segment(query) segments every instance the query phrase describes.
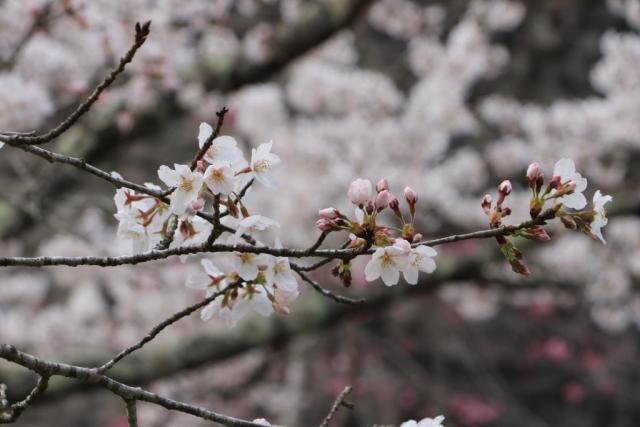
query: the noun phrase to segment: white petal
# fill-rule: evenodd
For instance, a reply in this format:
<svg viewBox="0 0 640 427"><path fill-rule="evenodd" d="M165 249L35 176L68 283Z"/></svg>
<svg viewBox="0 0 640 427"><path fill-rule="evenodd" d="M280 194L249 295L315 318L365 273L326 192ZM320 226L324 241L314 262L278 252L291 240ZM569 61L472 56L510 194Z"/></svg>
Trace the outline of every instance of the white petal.
<svg viewBox="0 0 640 427"><path fill-rule="evenodd" d="M562 182L571 179L575 173L575 164L573 160L569 158L562 158L555 163L553 174L555 176L560 176Z"/></svg>
<svg viewBox="0 0 640 427"><path fill-rule="evenodd" d="M583 208L587 205L587 201L585 196L581 193L573 193L562 197L562 202L566 207L579 210Z"/></svg>
<svg viewBox="0 0 640 427"><path fill-rule="evenodd" d="M213 131L212 127L208 124L204 122L202 122L199 127L199 131L198 138L199 146L201 149L205 142L208 138L213 132Z"/></svg>
<svg viewBox="0 0 640 427"><path fill-rule="evenodd" d="M377 258L372 258L366 266L364 270L366 279L369 283L379 278L381 274L381 265Z"/></svg>
<svg viewBox="0 0 640 427"><path fill-rule="evenodd" d="M398 270L394 268L383 268L381 274L382 279L386 286L392 286L397 284L399 279L399 270Z"/></svg>
<svg viewBox="0 0 640 427"><path fill-rule="evenodd" d="M407 283L413 285L417 284L419 275L418 269L412 267L405 269L403 272L404 277Z"/></svg>
<svg viewBox="0 0 640 427"><path fill-rule="evenodd" d="M173 187L177 186L178 182L178 174L172 169L165 165L161 165L158 171L158 175L161 180L169 187Z"/></svg>

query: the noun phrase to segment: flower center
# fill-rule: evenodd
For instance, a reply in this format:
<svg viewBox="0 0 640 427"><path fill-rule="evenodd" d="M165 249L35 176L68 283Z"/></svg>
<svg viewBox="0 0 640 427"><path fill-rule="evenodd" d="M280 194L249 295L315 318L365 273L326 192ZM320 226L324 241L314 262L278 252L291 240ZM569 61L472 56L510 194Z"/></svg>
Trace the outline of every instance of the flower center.
<svg viewBox="0 0 640 427"><path fill-rule="evenodd" d="M225 178L224 173L222 169L215 169L212 175L212 181L214 181L216 183L220 183L225 181Z"/></svg>
<svg viewBox="0 0 640 427"><path fill-rule="evenodd" d="M254 163L253 170L256 172L263 172L269 169L270 163L266 160L265 159L261 159Z"/></svg>
<svg viewBox="0 0 640 427"><path fill-rule="evenodd" d="M188 178L181 177L180 179L179 186L180 190L187 192L192 190L193 189L193 185L191 180L187 179Z"/></svg>
<svg viewBox="0 0 640 427"><path fill-rule="evenodd" d="M395 263L392 257L392 256L387 253L384 253L382 256L382 261L381 259L382 266L387 268L395 265Z"/></svg>

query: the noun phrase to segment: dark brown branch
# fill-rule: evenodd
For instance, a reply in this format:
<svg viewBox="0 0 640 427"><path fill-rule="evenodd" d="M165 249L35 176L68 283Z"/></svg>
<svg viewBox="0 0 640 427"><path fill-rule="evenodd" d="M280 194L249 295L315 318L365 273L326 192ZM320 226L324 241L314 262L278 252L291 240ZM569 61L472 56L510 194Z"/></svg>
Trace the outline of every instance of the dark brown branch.
<svg viewBox="0 0 640 427"><path fill-rule="evenodd" d="M352 390L352 386L347 386L337 397L334 402L328 414L320 425L320 427L328 427L333 418L341 406L348 407L346 408L352 409L354 405L345 401L346 397L350 394Z"/></svg>
<svg viewBox="0 0 640 427"><path fill-rule="evenodd" d="M202 419L208 420L234 427L260 427L260 424L224 415L219 413L171 399L163 397L140 388L132 387L114 380L104 375L99 374L97 370L68 364L52 362L44 360L18 350L13 346L5 344L0 344L0 358L20 365L43 376L61 376L99 385L126 400L146 401L168 409L196 416Z"/></svg>
<svg viewBox="0 0 640 427"><path fill-rule="evenodd" d="M130 63L138 50L144 43L150 31L151 20L143 24L136 23L135 30L135 39L134 43L124 56L120 59L119 63L93 91L85 101L76 108L69 116L53 129L41 135L26 135L22 134L6 135L0 134L0 141L10 144L25 144L32 145L48 143L58 137L75 124L84 114L88 112L104 90L109 87L124 70L127 64Z"/></svg>
<svg viewBox="0 0 640 427"><path fill-rule="evenodd" d="M164 250L155 250L135 255L112 257L97 257L93 256L77 257L0 257L0 266L23 266L32 267L55 266L73 266L89 265L105 267L110 267L124 265L133 265L168 258L173 256L203 253L230 252L253 253L258 254L262 253L277 256L295 258L317 257L348 260L361 255L373 254L374 249L327 249L319 250L278 248L255 246L244 244L233 245L227 244L215 244L210 246L206 244L180 247ZM509 235L519 230L544 224L556 214L551 210L543 212L537 219L525 221L517 225L506 226L469 233L450 236L416 243L412 246L424 245L433 246L457 242L464 240L489 238L504 235Z"/></svg>

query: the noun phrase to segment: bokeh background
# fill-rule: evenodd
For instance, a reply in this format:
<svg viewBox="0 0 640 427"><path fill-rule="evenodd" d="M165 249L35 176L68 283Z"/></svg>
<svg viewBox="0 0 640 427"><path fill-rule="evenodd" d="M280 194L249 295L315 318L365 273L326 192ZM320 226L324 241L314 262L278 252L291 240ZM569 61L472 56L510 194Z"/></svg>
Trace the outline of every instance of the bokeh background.
<svg viewBox="0 0 640 427"><path fill-rule="evenodd" d="M117 379L243 419L262 417L287 426L318 424L343 386L353 384L356 408L337 417L334 425L399 424L402 420L445 414L447 427L531 426L632 427L640 423L640 296L637 290L640 279L640 1L636 0L278 0L177 0L85 1L3 0L0 11L0 130L25 131L49 128L67 114L129 47L135 21L153 20L151 36L123 77L103 95L89 115L51 146L56 150L78 156L136 182L157 182L157 166L189 161L196 149L198 123L215 121L215 111L226 105L231 109L223 133L234 136L246 150L270 139L282 160L277 191L257 187L248 196L248 209L280 221L286 246L305 247L319 234L313 227L318 208L332 205L348 211L347 186L355 177L388 178L396 194L407 184L419 192L418 228L429 238L487 227L478 200L506 177L514 183L512 222L527 218L528 196L524 173L529 162L540 161L548 177L557 158L572 157L589 182L588 197L597 187L614 196L605 246L575 232L551 226L552 242L520 244L534 274L524 280L511 272L492 241L467 241L439 249L438 270L416 286L367 284L357 263L352 288L343 290L326 269L313 276L334 291L370 299L362 308L339 306L306 288L290 315L248 319L233 330L193 317L178 324L111 372ZM202 297L184 286L185 278L199 267L197 257L183 264L174 260L111 269L87 268L4 269L0 271L0 340L51 360L98 365L143 336L154 324ZM0 256L120 254L127 250L116 238L112 186L65 166L49 164L6 146L0 152ZM22 426L127 426L120 399L92 388L56 379L45 396L17 422ZM143 426L204 426L204 422L141 403L138 415ZM8 385L9 398L20 399L36 380L27 372L0 361L0 381Z"/></svg>

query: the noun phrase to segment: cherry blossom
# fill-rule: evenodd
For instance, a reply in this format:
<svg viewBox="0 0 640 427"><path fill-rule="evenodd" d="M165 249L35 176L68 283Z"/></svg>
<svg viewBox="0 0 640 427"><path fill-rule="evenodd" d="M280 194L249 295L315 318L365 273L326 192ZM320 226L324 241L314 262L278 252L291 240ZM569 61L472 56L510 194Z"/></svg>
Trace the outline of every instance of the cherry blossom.
<svg viewBox="0 0 640 427"><path fill-rule="evenodd" d="M238 291L238 296L232 310L234 317L237 321L252 312L259 314L266 317L273 313L273 305L265 288L257 285L247 285Z"/></svg>
<svg viewBox="0 0 640 427"><path fill-rule="evenodd" d="M243 153L237 146L237 142L232 136L217 136L203 157L204 160L212 164L220 161L229 163L231 165L243 159ZM212 127L208 124L204 122L200 124L198 138L199 147L202 148L207 140L211 135L213 131Z"/></svg>
<svg viewBox="0 0 640 427"><path fill-rule="evenodd" d="M594 217L591 223L591 231L592 235L596 237L604 244L607 244L602 234L601 230L607 225L608 221L604 207L605 204L612 201L612 196L608 195L602 195L598 189L593 196Z"/></svg>
<svg viewBox="0 0 640 427"><path fill-rule="evenodd" d="M241 253L234 253L233 264L239 276L245 280L254 280L258 276L259 268L262 265L266 263L263 255L250 253Z"/></svg>
<svg viewBox="0 0 640 427"><path fill-rule="evenodd" d="M273 239L273 229L281 227L275 220L259 215L252 215L241 220L237 225L237 229L234 240L235 244L239 242L243 234L247 234L263 243Z"/></svg>
<svg viewBox="0 0 640 427"><path fill-rule="evenodd" d="M443 422L445 417L441 415L434 418L425 418L419 421L411 420L403 422L399 427L443 427Z"/></svg>
<svg viewBox="0 0 640 427"><path fill-rule="evenodd" d="M225 278L225 274L216 267L213 262L207 259L202 259L201 264L204 270L189 276L186 283L186 286L192 289L203 290L207 290L207 296L211 295L218 289L219 289Z"/></svg>
<svg viewBox="0 0 640 427"><path fill-rule="evenodd" d="M206 306L201 312L200 316L203 321L207 321L213 318L222 321L225 326L229 328L234 327L237 323L237 319L231 309L227 306L222 298L217 298Z"/></svg>
<svg viewBox="0 0 640 427"><path fill-rule="evenodd" d="M400 272L407 268L409 261L409 255L405 247L400 243L376 249L371 259L364 270L367 281L371 282L381 277L386 286L391 286L396 285L400 277ZM406 242L402 239L398 239L399 241Z"/></svg>
<svg viewBox="0 0 640 427"><path fill-rule="evenodd" d="M171 212L180 215L184 214L189 204L197 199L203 182L203 177L201 173L192 171L187 165L175 164L173 170L165 165L161 166L158 171L158 176L167 186L175 188L171 195L171 199L170 206Z"/></svg>
<svg viewBox="0 0 640 427"><path fill-rule="evenodd" d="M409 262L407 267L402 272L407 283L412 284L417 284L419 271L422 271L426 273L433 273L436 268L436 264L433 258L437 255L437 251L432 247L424 245L421 245L411 250L409 257Z"/></svg>
<svg viewBox="0 0 640 427"><path fill-rule="evenodd" d="M131 243L133 253L142 253L149 249L149 243L150 239L144 226L137 221L133 216L126 212L119 212L114 215L119 221L117 233L118 237Z"/></svg>
<svg viewBox="0 0 640 427"><path fill-rule="evenodd" d="M275 185L270 175L272 174L273 168L280 163L280 158L275 154L271 153L271 150L273 142L272 141L259 145L257 149L252 149L251 163L250 166L252 172L256 179L264 185L273 188Z"/></svg>
<svg viewBox="0 0 640 427"><path fill-rule="evenodd" d="M235 182L235 174L231 167L230 163L223 161L216 161L207 168L204 174L204 182L214 195L221 194L229 194L234 190Z"/></svg>
<svg viewBox="0 0 640 427"><path fill-rule="evenodd" d="M567 158L562 158L555 164L553 172L554 177L560 177L560 184L564 186L565 185L575 186L571 192L558 198L558 202L569 208L576 209L581 209L585 207L587 203L586 197L582 194L587 187L587 179L583 177L580 173L576 172L574 160Z"/></svg>
<svg viewBox="0 0 640 427"><path fill-rule="evenodd" d="M268 284L274 285L279 289L289 292L297 290L298 285L293 272L290 267L289 259L285 257L268 257L270 262L265 273L265 278Z"/></svg>

